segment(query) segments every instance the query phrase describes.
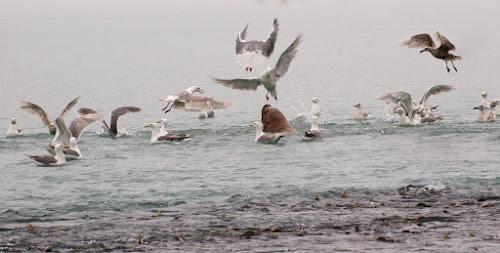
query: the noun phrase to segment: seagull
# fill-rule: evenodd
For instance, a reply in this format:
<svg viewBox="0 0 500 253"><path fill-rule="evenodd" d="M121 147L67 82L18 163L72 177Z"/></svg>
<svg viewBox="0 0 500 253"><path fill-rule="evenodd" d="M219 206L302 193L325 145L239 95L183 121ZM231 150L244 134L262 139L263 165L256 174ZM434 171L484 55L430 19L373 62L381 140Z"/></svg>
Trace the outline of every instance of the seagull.
<svg viewBox="0 0 500 253"><path fill-rule="evenodd" d="M266 134L263 132L262 127L263 126L261 122L257 121L253 122L255 123L248 125L251 127L255 126L256 130L256 135L255 142L266 144L276 144L280 139L286 135L286 133Z"/></svg>
<svg viewBox="0 0 500 253"><path fill-rule="evenodd" d="M199 119L211 118L215 116L215 111L211 102L211 100L207 100L206 103L206 107L202 110L198 116Z"/></svg>
<svg viewBox="0 0 500 253"><path fill-rule="evenodd" d="M395 109L394 109L393 113L395 113L399 114L400 118L399 116L398 124L401 126L408 126L415 125L414 119L409 116L408 117L408 113L404 106L401 102L397 102L400 106Z"/></svg>
<svg viewBox="0 0 500 253"><path fill-rule="evenodd" d="M299 33L295 40L292 43L281 55L279 59L274 68L268 68L258 77L247 79L238 78L236 79L226 79L212 78L215 83L221 84L225 86L233 89L246 90L256 90L262 84L268 91L266 94L266 99L269 100L268 94L270 93L277 101L277 94L276 87L277 83L287 72L290 66L292 61L298 52L297 48L302 41L302 33Z"/></svg>
<svg viewBox="0 0 500 253"><path fill-rule="evenodd" d="M73 120L70 124L69 128L67 127L65 122L63 118L59 116L56 120L56 133L51 143L51 147L55 147L57 144L61 144L64 146L70 146L70 138L73 137L78 140L83 132L92 124L97 121L102 120L107 114L91 113L93 114L85 114Z"/></svg>
<svg viewBox="0 0 500 253"><path fill-rule="evenodd" d="M306 140L310 140L318 138L322 138L320 132L319 133L318 121L318 117L316 116L312 116L311 121L311 128L305 132L303 139Z"/></svg>
<svg viewBox="0 0 500 253"><path fill-rule="evenodd" d="M67 160L80 159L82 159L82 155L80 150L77 145L77 140L75 137L71 137L69 140L69 147L63 149L63 154L65 155Z"/></svg>
<svg viewBox="0 0 500 253"><path fill-rule="evenodd" d="M409 119L412 123L415 120L416 116L421 117L425 117L429 110L425 107L425 103L431 95L435 95L444 92L448 92L456 89L456 87L449 85L435 85L430 88L422 97L418 104L417 102L415 107L410 94L401 91L392 93L388 93L381 96L376 99L382 100L389 101L398 105L402 109L404 113ZM393 113L401 113L396 109L394 109ZM400 122L404 119L400 116Z"/></svg>
<svg viewBox="0 0 500 253"><path fill-rule="evenodd" d="M271 107L271 105L267 104L263 106L261 116L261 120L263 124L263 132L280 133L291 133L295 134L297 132L288 122L285 116L276 108Z"/></svg>
<svg viewBox="0 0 500 253"><path fill-rule="evenodd" d="M435 58L444 60L446 64L446 68L448 72L451 72L447 64L449 60L452 64L453 68L457 71L456 67L454 65L453 61L461 60L463 58L460 56L456 56L448 52L456 49L454 45L447 39L438 32L434 35L441 44L438 48L436 46L432 38L429 34L420 34L412 36L410 39L401 42L401 44L410 48L420 48L425 47L420 53L424 52L428 52L434 56Z"/></svg>
<svg viewBox="0 0 500 253"><path fill-rule="evenodd" d="M169 133L169 131L167 127L168 123L168 120L166 118L162 118L161 120L156 123L161 123L161 127L159 131L158 135L161 136L165 135Z"/></svg>
<svg viewBox="0 0 500 253"><path fill-rule="evenodd" d="M25 101L20 101L21 105L20 108L26 110L27 112L39 117L41 120L43 125L49 128L49 130L50 134L55 135L56 129L55 125L51 122L50 118L46 112L39 106L33 103ZM69 103L67 105L60 114L59 116L62 117L70 110L71 110L81 97L78 97L74 99Z"/></svg>
<svg viewBox="0 0 500 253"><path fill-rule="evenodd" d="M15 118L11 118L11 122L6 133L6 137L12 138L13 137L17 137L21 135L21 130L17 129L17 125L16 120Z"/></svg>
<svg viewBox="0 0 500 253"><path fill-rule="evenodd" d="M482 97L481 104L485 109L491 107L491 103L495 101L490 102L489 100L488 102L488 94L486 92L482 92L481 97Z"/></svg>
<svg viewBox="0 0 500 253"><path fill-rule="evenodd" d="M479 110L478 120L476 120L480 123L489 123L495 121L497 114L496 112L491 112L485 113L485 109L487 109L483 106L481 105L473 108Z"/></svg>
<svg viewBox="0 0 500 253"><path fill-rule="evenodd" d="M38 155L27 155L27 157L34 161L37 165L51 166L55 166L62 165L66 163L66 159L64 153L63 155L63 150L64 146L61 144L57 144L55 147L55 156L51 155L46 155L42 156ZM67 145L66 148L68 148Z"/></svg>
<svg viewBox="0 0 500 253"><path fill-rule="evenodd" d="M111 116L110 122L110 126L108 128L108 124L103 120L102 122L104 126L104 127L112 137L117 137L118 135L118 131L117 126L119 118L124 115L131 112L140 112L142 108L130 106L122 106L124 107L119 107L112 111ZM92 109L88 108L80 108L78 112L82 115L90 114L94 114L97 112Z"/></svg>
<svg viewBox="0 0 500 253"><path fill-rule="evenodd" d="M167 106L162 109L167 114L172 108L187 111L192 111L199 112L205 110L207 106L207 102L209 102L213 108L213 110L218 109L223 109L231 106L231 103L216 100L210 97L198 96L192 94L196 92L203 94L204 90L197 86L193 86L175 95L169 95L163 99L159 99L160 102L168 102Z"/></svg>
<svg viewBox="0 0 500 253"><path fill-rule="evenodd" d="M246 67L246 71L252 71L254 65L258 64L270 56L274 49L274 46L276 41L279 28L278 20L274 18L273 27L268 39L264 41L259 41L255 40L249 41L244 40L246 39L248 25L241 31L240 31L236 40L236 57L237 61L244 67Z"/></svg>
<svg viewBox="0 0 500 253"><path fill-rule="evenodd" d="M354 106L356 108L355 111L353 118L353 119L358 120L365 119L370 116L368 115L371 113L367 112L362 112L361 109L361 105L358 101Z"/></svg>
<svg viewBox="0 0 500 253"><path fill-rule="evenodd" d="M433 116L427 116L422 118L421 117L420 123L425 124L437 123L438 122L442 120L444 118L440 116L435 117Z"/></svg>
<svg viewBox="0 0 500 253"><path fill-rule="evenodd" d="M153 143L162 143L166 142L183 141L190 139L190 135L184 133L182 134L174 134L168 133L164 135L159 135L158 132L157 125L154 123L150 123L150 124L145 126L146 128L150 128L151 130L151 137L150 142Z"/></svg>
<svg viewBox="0 0 500 253"><path fill-rule="evenodd" d="M313 103L311 107L310 114L312 116L320 117L322 116L322 112L320 107L319 104L319 99L316 97L315 96L312 100L312 104Z"/></svg>

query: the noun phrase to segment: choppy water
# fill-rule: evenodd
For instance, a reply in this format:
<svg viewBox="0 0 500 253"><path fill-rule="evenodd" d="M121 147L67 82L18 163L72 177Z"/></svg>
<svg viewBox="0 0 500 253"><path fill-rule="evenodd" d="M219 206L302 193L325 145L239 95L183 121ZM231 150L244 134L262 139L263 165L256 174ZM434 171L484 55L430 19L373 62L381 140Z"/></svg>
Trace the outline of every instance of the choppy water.
<svg viewBox="0 0 500 253"><path fill-rule="evenodd" d="M495 43L500 39L500 4L490 0L481 3L376 1L274 2L263 1L235 3L231 1L145 4L136 6L126 1L112 12L100 2L73 2L65 11L22 3L0 3L0 87L0 118L16 117L26 135L15 139L0 138L0 249L5 250L48 249L56 250L189 251L333 251L475 251L492 252L499 247L500 143L498 123L479 124L473 107L479 103L481 92L486 91L493 100L499 96L497 71L500 67L500 52ZM281 110L300 133L309 128L306 115L312 97L319 97L325 114L320 123L324 137L321 141L303 142L300 135L288 136L278 145L260 145L253 142L255 131L247 125L260 118L260 109L266 103L263 88L253 92L234 91L212 83L209 78L252 77L234 63L234 40L237 32L250 22L248 37L257 38L267 35L273 17L279 17L280 31L274 55L254 70L258 74L268 65L273 65L298 32L304 32L304 40L288 74L279 82L277 102L269 102ZM39 103L54 118L65 104L77 96L83 96L77 107L90 107L106 113L123 104L143 107L143 112L124 116L120 121L121 137L114 139L100 133L100 126L94 125L84 134L78 144L85 158L60 167L37 167L23 154L45 154L45 147L52 138L36 119L19 109L18 99ZM176 145L150 145L149 132L142 127L164 116L158 98L180 91L192 85L199 85L211 96L235 103L232 108L219 111L214 119L199 120L196 114L173 111L168 114L171 131L193 134L193 140ZM384 105L373 97L390 91L406 90L418 99L429 87L436 84L450 84L459 87L455 92L431 97L430 104L441 104L439 113L446 118L434 126L399 127L383 113ZM464 60L457 63L458 73L446 73L445 64L415 50L398 47L397 42L413 34L438 30L451 40ZM358 100L373 116L364 122L352 121L353 105ZM1 131L6 131L9 121L3 118ZM410 184L420 188L402 190ZM446 16L440 8L450 9ZM67 120L77 116L71 111ZM138 244L140 234L145 244Z"/></svg>

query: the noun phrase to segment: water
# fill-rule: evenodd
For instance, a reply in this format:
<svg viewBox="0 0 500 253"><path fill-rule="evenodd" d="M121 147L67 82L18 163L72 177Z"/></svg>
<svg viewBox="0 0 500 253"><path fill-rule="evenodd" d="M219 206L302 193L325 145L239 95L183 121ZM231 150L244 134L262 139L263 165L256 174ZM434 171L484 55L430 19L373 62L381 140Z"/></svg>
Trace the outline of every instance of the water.
<svg viewBox="0 0 500 253"><path fill-rule="evenodd" d="M313 251L405 251L414 250L437 251L493 251L499 244L499 205L500 183L498 123L480 124L475 122L481 92L488 91L492 100L499 96L497 85L500 51L494 42L500 39L498 28L500 4L493 0L479 3L374 1L279 1L151 3L82 1L53 1L54 7L21 2L0 3L0 88L0 118L16 117L24 136L14 139L0 138L0 247L4 250L38 249L99 251L110 250L135 251L228 251ZM300 135L288 136L278 145L259 145L253 142L255 131L247 125L259 119L266 92L261 88L254 92L235 91L212 83L210 78L252 77L272 65L300 31L304 33L304 40L290 69L278 85L278 101L268 101L283 112L300 133L309 128L306 116L312 97L319 97L325 114L320 123L324 137L321 141L303 142ZM103 113L123 105L140 106L144 111L121 118L119 128L125 134L115 140L103 134L98 123L87 129L78 144L85 158L60 167L38 167L23 154L46 154L45 147L52 138L36 119L19 108L18 99L40 104L54 118L70 100L77 96L83 96L76 108L89 107ZM171 131L192 134L193 140L176 145L150 145L146 125L165 116L157 99L195 85L201 86L209 96L234 103L234 107L218 111L214 119L199 120L196 113L173 111L168 114ZM433 126L400 127L383 113L384 104L373 98L384 93L403 89L418 99L434 84L450 84L458 87L454 92L431 97L430 104L439 104L444 120ZM249 38L261 39L269 33L274 16L280 20L280 30L274 54L250 74L234 63L234 41L237 34L249 21ZM433 33L437 30L454 43L464 60L455 63L459 71L447 73L443 62L419 51L398 46L397 42L417 33ZM372 114L369 120L361 122L351 120L354 103L359 102ZM4 119L0 131L6 131L10 120ZM397 190L412 184L419 189ZM69 112L67 122L77 116L76 112ZM419 223L418 215L428 219ZM145 244L138 244L140 234Z"/></svg>

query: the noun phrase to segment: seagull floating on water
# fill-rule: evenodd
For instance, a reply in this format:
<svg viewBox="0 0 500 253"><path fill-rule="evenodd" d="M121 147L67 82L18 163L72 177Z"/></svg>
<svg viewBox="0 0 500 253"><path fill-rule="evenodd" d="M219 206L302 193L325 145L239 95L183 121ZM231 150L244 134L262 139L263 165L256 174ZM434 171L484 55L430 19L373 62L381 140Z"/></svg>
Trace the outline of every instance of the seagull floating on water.
<svg viewBox="0 0 500 253"><path fill-rule="evenodd" d="M110 126L103 120L102 122L104 126L104 127L112 137L117 137L118 135L118 131L117 126L119 118L124 115L130 113L140 112L142 108L130 106L122 106L124 107L119 107L112 111L111 116L110 122ZM87 108L80 108L78 112L82 115L93 114L97 113L93 109Z"/></svg>
<svg viewBox="0 0 500 253"><path fill-rule="evenodd" d="M463 58L460 56L456 56L448 52L456 49L454 45L447 39L438 32L436 32L435 36L440 43L441 43L439 47L436 46L432 38L429 34L420 34L412 36L410 39L401 42L402 45L406 45L410 48L420 48L425 47L420 53L424 52L428 52L436 58L444 60L446 64L446 68L449 73L450 70L447 64L449 60L452 64L453 68L457 71L456 67L454 65L453 61L461 60Z"/></svg>
<svg viewBox="0 0 500 253"><path fill-rule="evenodd" d="M169 95L163 99L159 99L160 102L168 102L167 106L162 109L167 114L172 108L186 111L199 112L207 109L207 103L210 103L212 110L224 109L232 105L230 103L216 100L210 97L198 96L192 94L196 92L203 94L204 90L197 86L193 86L175 95Z"/></svg>
<svg viewBox="0 0 500 253"><path fill-rule="evenodd" d="M264 41L260 41L254 40L248 41L244 40L246 39L248 25L241 31L240 31L236 40L236 58L238 63L244 67L246 67L246 71L252 71L254 66L260 64L262 61L270 56L274 49L274 46L276 41L279 28L278 20L274 18L273 27L268 39Z"/></svg>
<svg viewBox="0 0 500 253"><path fill-rule="evenodd" d="M493 111L491 112L485 113L486 108L483 106L481 105L473 108L479 110L478 120L476 120L480 123L489 123L495 121L495 119L497 115L497 113Z"/></svg>
<svg viewBox="0 0 500 253"><path fill-rule="evenodd" d="M164 135L159 135L158 132L157 125L154 123L150 123L150 124L145 126L146 128L150 128L151 130L151 137L150 142L153 143L163 143L167 142L184 141L189 139L190 135L184 133L182 134L176 134L168 133Z"/></svg>
<svg viewBox="0 0 500 253"><path fill-rule="evenodd" d="M17 129L17 125L16 120L15 118L11 118L11 122L6 133L6 137L10 138L15 137L17 137L21 135L21 130Z"/></svg>
<svg viewBox="0 0 500 253"><path fill-rule="evenodd" d="M33 103L25 101L20 101L21 105L20 108L23 109L32 114L39 117L41 120L43 125L49 128L49 130L50 134L55 135L56 131L56 127L55 126L50 119L50 118L46 112L39 106ZM74 99L69 103L67 105L59 115L59 117L64 117L65 114L74 107L80 98L81 97L78 97Z"/></svg>
<svg viewBox="0 0 500 253"><path fill-rule="evenodd" d="M55 147L55 156L51 155L42 155L44 156L38 155L27 155L27 157L34 161L37 165L52 166L57 166L62 165L66 163L66 159L64 153L63 155L63 150L64 146L61 144L57 144Z"/></svg>
<svg viewBox="0 0 500 253"><path fill-rule="evenodd" d="M77 140L75 137L71 137L69 140L69 147L63 149L63 154L65 155L67 160L80 159L82 159L82 155L80 150L77 145Z"/></svg>
<svg viewBox="0 0 500 253"><path fill-rule="evenodd" d="M316 116L312 116L311 121L311 128L305 132L303 139L306 140L310 140L320 138L322 138L320 133L319 130L318 121L318 117Z"/></svg>
<svg viewBox="0 0 500 253"><path fill-rule="evenodd" d="M322 116L322 112L320 107L319 104L319 99L316 97L315 96L312 100L312 104L313 103L311 107L310 114L312 116L320 117Z"/></svg>
<svg viewBox="0 0 500 253"><path fill-rule="evenodd" d="M263 126L261 122L255 121L254 123L249 125L251 127L255 127L256 131L255 143L256 142L266 144L276 144L280 139L286 135L286 133L267 134L263 132L262 127Z"/></svg>
<svg viewBox="0 0 500 253"><path fill-rule="evenodd" d="M356 108L355 111L353 118L353 119L358 120L365 119L369 117L370 113L368 112L362 112L361 109L361 105L358 101L354 106Z"/></svg>
<svg viewBox="0 0 500 253"><path fill-rule="evenodd" d="M226 79L212 78L215 83L221 84L225 86L233 89L244 90L256 90L262 84L267 90L266 99L269 100L268 94L270 93L277 101L277 93L276 89L277 83L287 72L290 66L292 61L298 52L297 48L302 41L302 34L300 33L292 43L281 55L279 59L274 68L268 68L258 77L247 79L240 78L234 79Z"/></svg>

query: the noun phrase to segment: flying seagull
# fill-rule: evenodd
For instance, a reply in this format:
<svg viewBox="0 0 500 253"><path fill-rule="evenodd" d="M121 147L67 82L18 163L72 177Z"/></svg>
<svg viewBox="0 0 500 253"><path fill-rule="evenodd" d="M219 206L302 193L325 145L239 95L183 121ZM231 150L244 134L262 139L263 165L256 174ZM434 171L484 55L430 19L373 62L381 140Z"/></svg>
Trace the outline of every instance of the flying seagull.
<svg viewBox="0 0 500 253"><path fill-rule="evenodd" d="M55 122L56 122L56 133L52 141L51 146L54 147L58 144L62 144L64 146L70 146L70 138L73 137L78 140L83 132L92 124L97 121L101 120L108 115L105 114L93 113L87 114L82 115L75 119L71 122L69 128L62 117L58 117Z"/></svg>
<svg viewBox="0 0 500 253"><path fill-rule="evenodd" d="M447 64L449 60L452 64L453 68L457 71L456 67L454 65L453 61L461 60L463 58L460 56L456 56L448 52L456 49L454 45L447 39L438 32L436 32L435 35L436 39L441 43L439 47L436 46L432 38L429 34L420 34L412 36L410 39L401 42L401 44L410 48L424 48L420 53L424 52L428 52L434 56L435 58L444 60L446 64L446 68L448 72L451 72Z"/></svg>
<svg viewBox="0 0 500 253"><path fill-rule="evenodd" d="M50 119L50 118L46 112L39 106L33 103L25 101L20 101L21 105L20 108L23 109L32 114L39 117L41 120L43 125L49 128L49 130L50 134L55 135L56 131L56 127L55 126ZM78 97L74 99L69 103L67 105L59 115L61 117L63 117L67 112L73 108L80 98L81 97Z"/></svg>
<svg viewBox="0 0 500 253"><path fill-rule="evenodd" d="M274 18L273 27L268 39L264 41L260 41L256 40L246 41L246 38L248 25L241 31L240 31L236 40L236 55L237 62L241 64L244 67L246 67L246 71L252 71L254 66L260 64L262 61L270 56L274 49L274 46L276 41L279 28L278 20Z"/></svg>
<svg viewBox="0 0 500 253"><path fill-rule="evenodd" d="M258 77L247 79L238 78L236 79L226 79L212 78L215 83L218 83L230 88L234 89L243 90L256 90L262 84L268 91L266 95L266 99L269 100L268 94L270 93L277 101L277 96L276 85L280 78L284 76L287 72L290 66L292 61L298 52L297 48L302 41L302 33L299 33L295 40L293 42L281 55L279 59L274 68L268 68Z"/></svg>
<svg viewBox="0 0 500 253"><path fill-rule="evenodd" d="M198 96L192 95L196 92L203 94L204 90L197 86L193 86L175 95L169 95L163 99L159 99L160 102L168 102L167 106L162 109L167 114L172 108L187 111L197 112L201 112L207 109L207 105L210 104L211 110L223 109L231 106L231 103L220 101L210 97Z"/></svg>
<svg viewBox="0 0 500 253"><path fill-rule="evenodd" d="M266 144L273 144L277 143L280 139L286 135L286 133L281 133L267 134L263 132L262 127L263 126L261 122L257 121L252 124L248 125L251 127L255 126L256 132L255 142Z"/></svg>
<svg viewBox="0 0 500 253"><path fill-rule="evenodd" d="M119 118L124 115L131 112L140 112L142 108L130 106L122 106L124 107L119 107L112 111L111 116L110 122L110 126L103 120L102 122L105 128L112 137L116 137L118 135L118 131L117 126ZM88 108L80 108L78 112L82 115L90 114L94 114L97 112L92 109Z"/></svg>

